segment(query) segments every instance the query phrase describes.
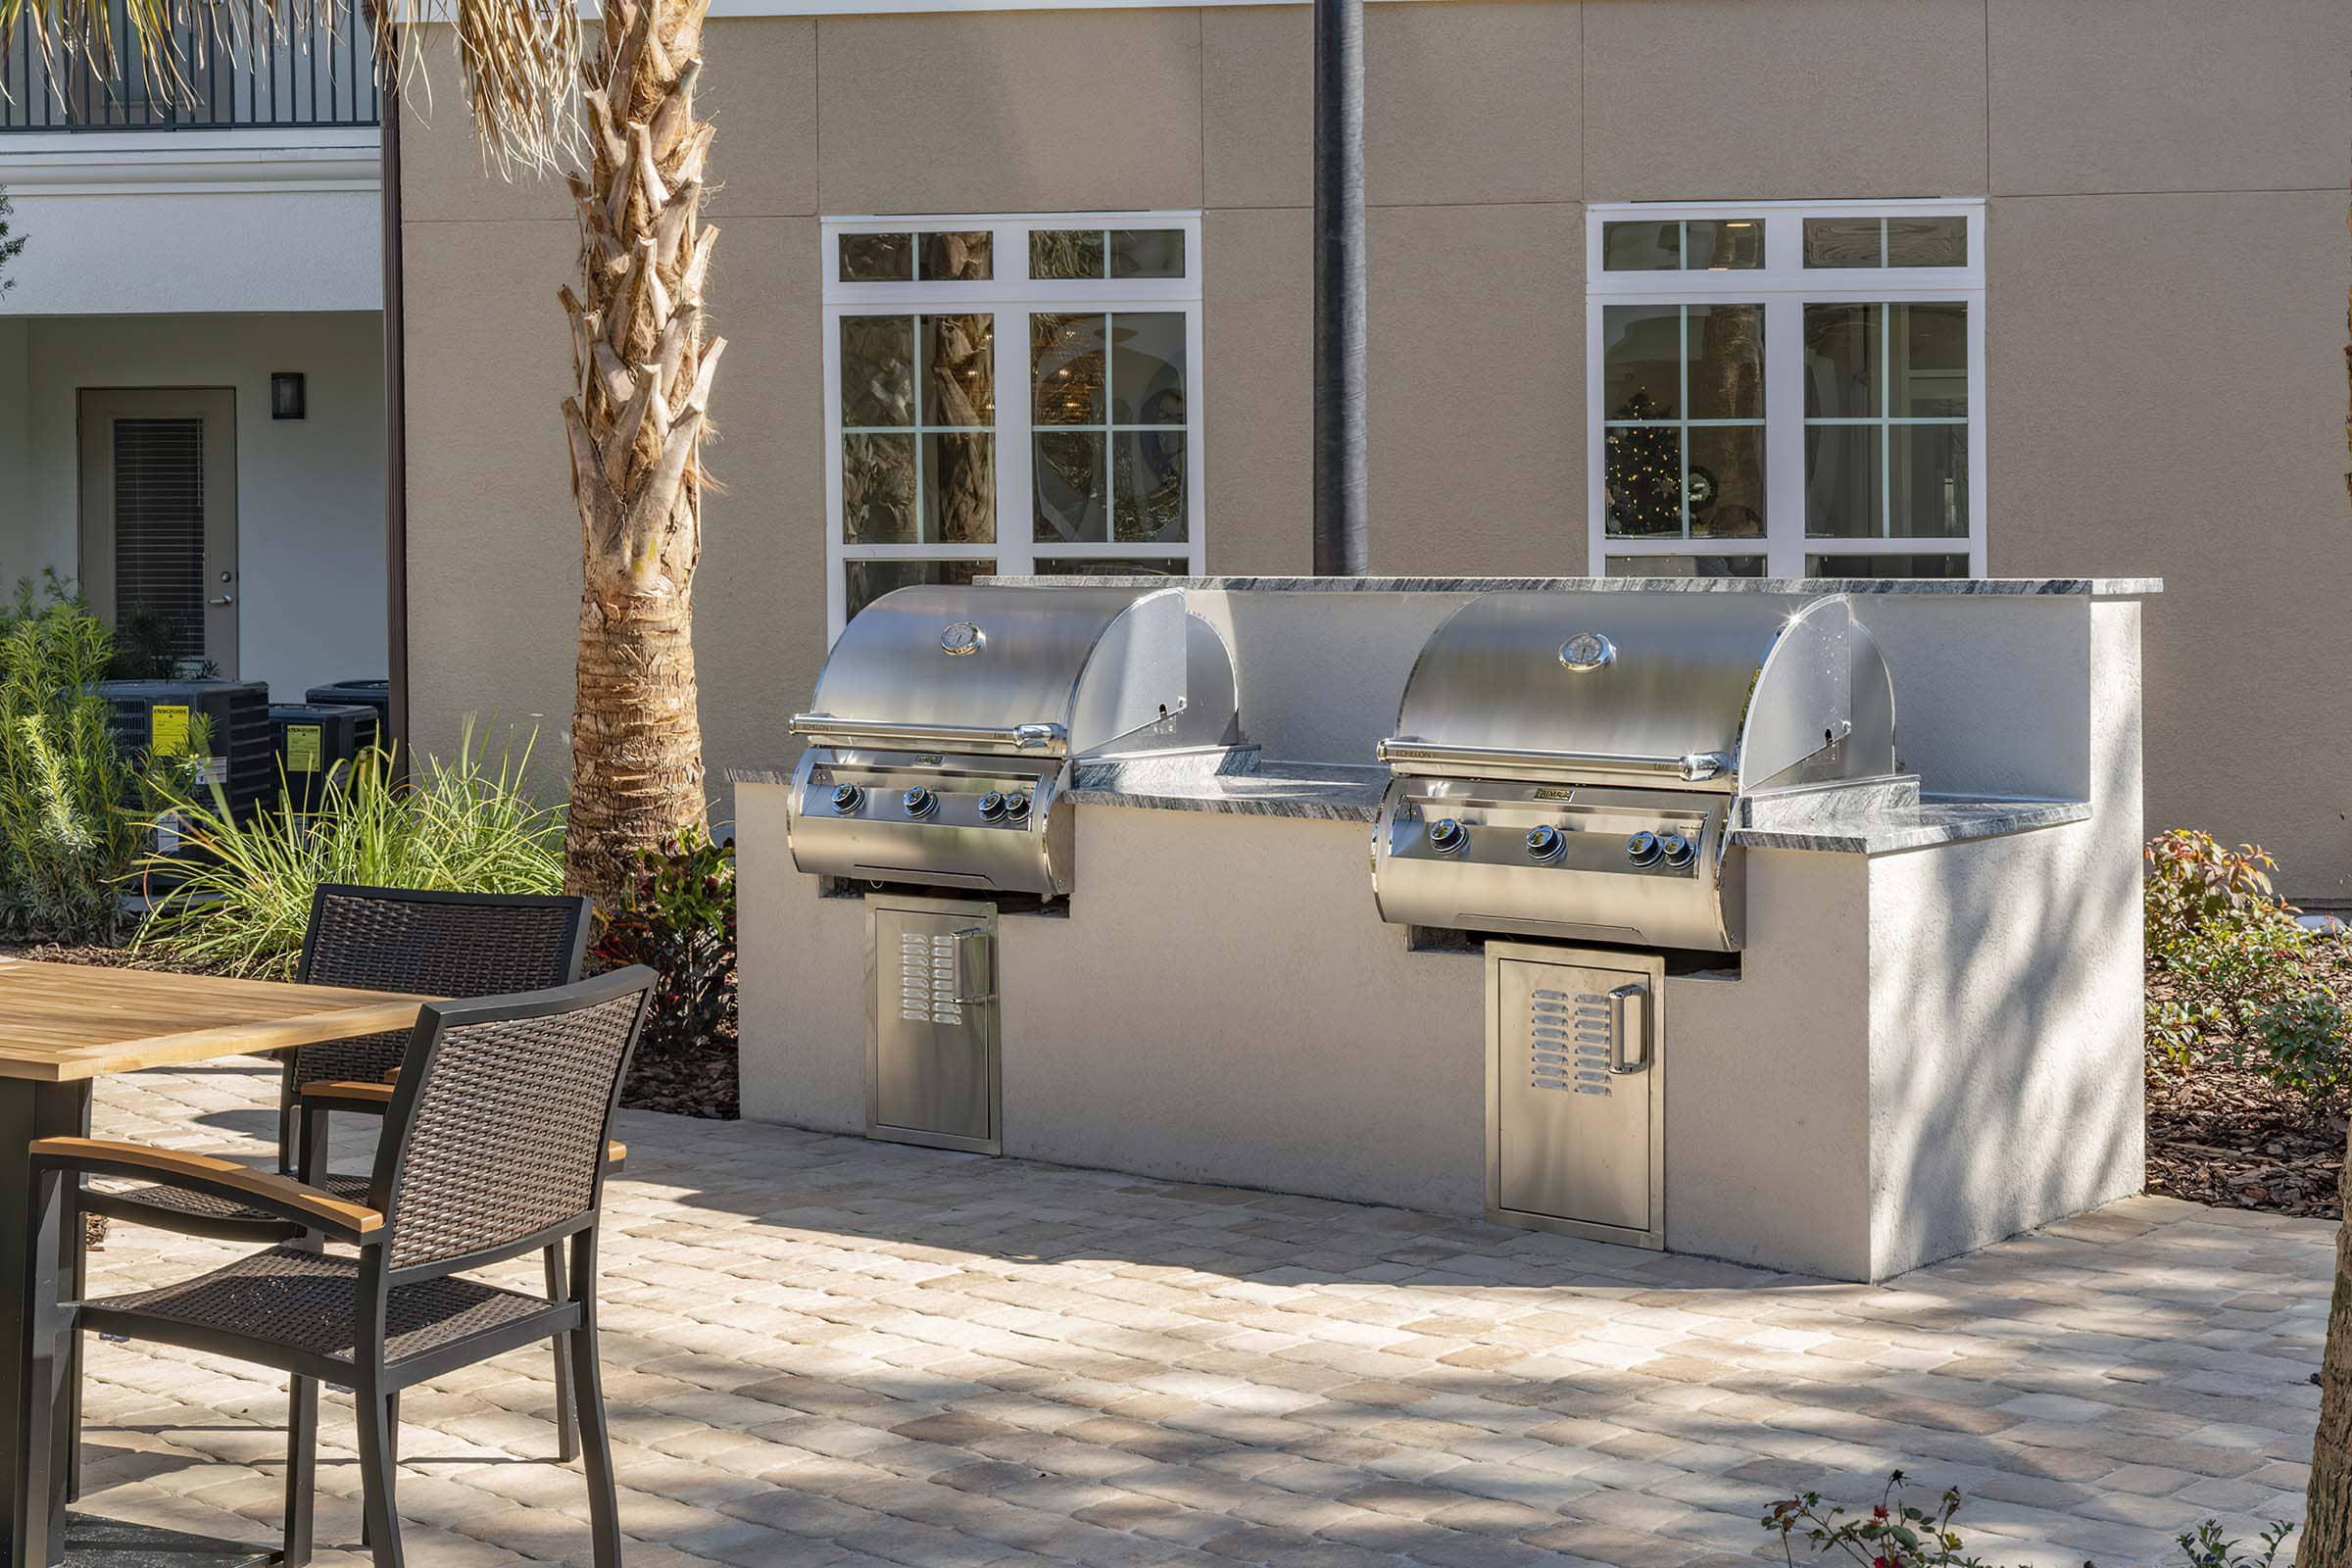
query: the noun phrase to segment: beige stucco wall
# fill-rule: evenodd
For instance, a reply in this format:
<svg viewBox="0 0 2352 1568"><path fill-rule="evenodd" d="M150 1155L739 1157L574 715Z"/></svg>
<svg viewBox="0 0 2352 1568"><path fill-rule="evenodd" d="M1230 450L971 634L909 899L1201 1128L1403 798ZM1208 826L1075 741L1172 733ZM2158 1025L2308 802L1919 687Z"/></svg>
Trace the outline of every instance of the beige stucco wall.
<svg viewBox="0 0 2352 1568"><path fill-rule="evenodd" d="M1987 196L1989 562L1996 574L2162 574L2171 590L2149 612L2149 817L2269 843L2298 895L2352 898L2352 773L2311 759L2352 733L2352 693L2329 651L2352 560L2342 480L2340 308L2352 269L2341 226L2352 184L2352 11L2337 0L2143 0L2129 6L2056 6L2034 0L1429 0L1371 8L1368 32L1374 567L1396 572L1581 572L1585 559L1583 203L1635 199ZM733 348L721 383L700 616L706 726L712 768L785 760L780 718L808 695L825 643L816 218L832 213L1202 208L1207 562L1214 572L1299 571L1308 565L1308 13L1297 6L716 21L708 35L721 238L712 302ZM552 293L569 270L573 233L560 190L485 180L453 90L408 131L413 666L421 738L444 745L467 710L561 718L567 705L577 553L554 406L564 388L564 332Z"/></svg>

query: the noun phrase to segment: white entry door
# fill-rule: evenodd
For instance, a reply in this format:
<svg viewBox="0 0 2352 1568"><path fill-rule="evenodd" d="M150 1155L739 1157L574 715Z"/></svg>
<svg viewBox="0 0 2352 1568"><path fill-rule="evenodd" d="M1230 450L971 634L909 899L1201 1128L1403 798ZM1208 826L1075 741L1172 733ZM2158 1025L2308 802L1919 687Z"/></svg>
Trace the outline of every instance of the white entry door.
<svg viewBox="0 0 2352 1568"><path fill-rule="evenodd" d="M237 675L237 545L234 390L229 388L81 390L79 407L80 587L100 615L119 625L133 615L151 615L168 627L171 646L182 661L209 662L223 678Z"/></svg>

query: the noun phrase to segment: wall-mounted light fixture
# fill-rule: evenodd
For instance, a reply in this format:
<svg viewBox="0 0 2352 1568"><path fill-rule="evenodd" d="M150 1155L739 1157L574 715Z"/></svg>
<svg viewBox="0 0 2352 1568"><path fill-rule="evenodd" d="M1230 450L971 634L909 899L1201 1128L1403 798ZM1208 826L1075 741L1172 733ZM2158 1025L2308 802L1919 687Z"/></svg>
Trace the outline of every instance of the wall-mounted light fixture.
<svg viewBox="0 0 2352 1568"><path fill-rule="evenodd" d="M276 419L304 419L306 416L306 381L303 372L271 372L270 381L271 418Z"/></svg>

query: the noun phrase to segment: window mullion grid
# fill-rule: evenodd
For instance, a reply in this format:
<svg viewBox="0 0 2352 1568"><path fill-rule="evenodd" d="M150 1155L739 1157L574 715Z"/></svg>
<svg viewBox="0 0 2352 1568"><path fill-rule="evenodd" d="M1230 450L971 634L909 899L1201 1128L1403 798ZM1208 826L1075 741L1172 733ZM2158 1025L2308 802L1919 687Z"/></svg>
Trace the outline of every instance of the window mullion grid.
<svg viewBox="0 0 2352 1568"><path fill-rule="evenodd" d="M1894 405L1892 375L1891 304L1883 302L1875 308L1880 312L1881 370L1878 393L1880 423L1878 438L1881 460L1882 494L1878 538L1892 537L1892 473L1891 417ZM1884 256L1886 222L1881 220L1882 261Z"/></svg>
<svg viewBox="0 0 2352 1568"><path fill-rule="evenodd" d="M1204 408L1199 378L1204 360L1204 326L1201 308L1188 305L1185 310L1185 336L1187 360L1185 382L1185 564L1188 574L1199 575L1205 571L1204 516L1205 509L1202 443L1200 437ZM1197 247L1198 235L1188 232L1187 247ZM1187 274L1197 263L1188 248Z"/></svg>
<svg viewBox="0 0 2352 1568"><path fill-rule="evenodd" d="M1113 314L1106 309L1102 315L1102 371L1101 420L1096 432L1100 435L1102 466L1104 515L1104 542L1117 542L1117 496L1114 478L1113 425L1115 406ZM1109 270L1108 233L1106 229L1103 234L1103 276L1107 278Z"/></svg>
<svg viewBox="0 0 2352 1568"><path fill-rule="evenodd" d="M914 474L913 509L914 539L917 544L933 543L926 538L925 443L922 417L927 397L925 385L926 370L923 335L926 317L918 313L912 316L911 341L914 361L911 368L913 470Z"/></svg>
<svg viewBox="0 0 2352 1568"><path fill-rule="evenodd" d="M1684 304L1678 306L1679 357L1679 405L1676 411L1678 451L1678 510L1679 537L1686 542L1692 536L1689 497L1690 453L1690 306Z"/></svg>
<svg viewBox="0 0 2352 1568"><path fill-rule="evenodd" d="M1802 350L1802 298L1775 293L1765 298L1766 394L1764 416L1767 510L1765 538L1768 573L1779 578L1803 575L1806 517L1804 369Z"/></svg>
<svg viewBox="0 0 2352 1568"><path fill-rule="evenodd" d="M996 411L998 451L998 500L997 536L999 571L1007 575L1029 574L1035 567L1033 480L1035 383L1032 310L1021 307L999 310ZM1008 397L1004 368L1007 321L1016 329L1010 339L1017 368L1018 400ZM1026 229L1019 230L1024 271L1026 268Z"/></svg>
<svg viewBox="0 0 2352 1568"><path fill-rule="evenodd" d="M825 519L826 599L828 641L846 618L845 510L843 470L845 440L840 393L842 313L822 310L823 337L820 353L824 379L820 397L826 411L827 450L824 456L826 499ZM825 247L829 276L834 275L834 238L829 235Z"/></svg>

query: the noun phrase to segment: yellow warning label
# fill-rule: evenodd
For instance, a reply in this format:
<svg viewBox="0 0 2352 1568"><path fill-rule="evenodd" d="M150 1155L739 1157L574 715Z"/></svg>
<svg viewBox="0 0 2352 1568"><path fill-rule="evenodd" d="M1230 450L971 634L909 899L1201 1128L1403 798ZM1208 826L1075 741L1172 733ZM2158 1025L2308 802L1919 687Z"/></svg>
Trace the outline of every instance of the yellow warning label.
<svg viewBox="0 0 2352 1568"><path fill-rule="evenodd" d="M285 744L285 768L288 773L316 773L320 770L322 748L322 727L318 725L294 724L287 726Z"/></svg>
<svg viewBox="0 0 2352 1568"><path fill-rule="evenodd" d="M191 710L187 706L158 705L151 709L151 752L158 758L185 755L189 751L191 732Z"/></svg>

